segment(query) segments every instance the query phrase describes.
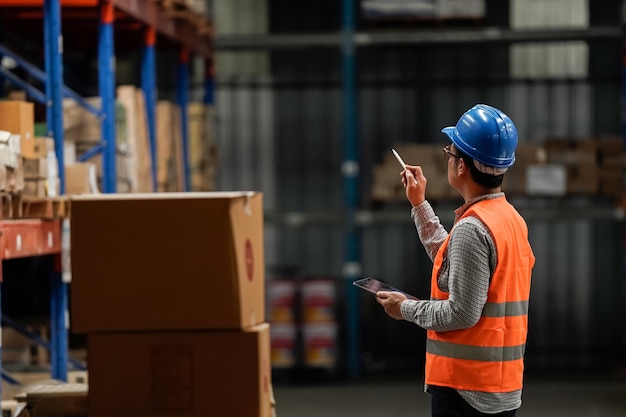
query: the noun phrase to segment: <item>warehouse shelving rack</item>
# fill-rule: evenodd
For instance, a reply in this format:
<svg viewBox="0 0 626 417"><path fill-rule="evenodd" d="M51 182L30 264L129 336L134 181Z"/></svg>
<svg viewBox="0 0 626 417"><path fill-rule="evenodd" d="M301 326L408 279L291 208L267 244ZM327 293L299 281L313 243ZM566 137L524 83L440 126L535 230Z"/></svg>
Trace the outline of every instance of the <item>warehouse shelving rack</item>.
<svg viewBox="0 0 626 417"><path fill-rule="evenodd" d="M190 191L190 176L188 148L187 111L190 65L190 56L195 55L204 59L208 68L212 68L212 42L209 23L199 31L198 23L169 14L152 0L0 0L0 22L4 31L10 31L30 37L43 31L45 71L23 60L15 52L0 46L0 55L12 58L21 69L38 82L45 83L45 93L1 67L0 77L24 89L31 98L45 105L47 119L48 135L54 138L61 192L65 193L63 145L63 97L70 97L101 120L102 142L81 156L81 162L101 153L103 164L103 192L116 193L115 86L116 82L115 35L123 31L125 48L134 41L143 46L141 66L141 85L146 101L146 114L151 155L153 191L157 190L156 120L155 111L157 97L156 84L156 44L179 49L177 92L178 103L181 109L181 118L186 191ZM47 346L51 352L51 377L67 381L68 347L68 282L64 281L60 266L61 240L68 237L69 221L21 220L0 221L0 259L55 254L59 261L53 276L51 291L51 343ZM102 104L99 110L90 105L76 93L64 85L63 70L64 40L61 21L78 39L72 40L80 44L84 33L93 32L97 27L98 85ZM213 99L212 71L206 70L205 103L211 103ZM83 47L93 49L93 45L83 43Z"/></svg>

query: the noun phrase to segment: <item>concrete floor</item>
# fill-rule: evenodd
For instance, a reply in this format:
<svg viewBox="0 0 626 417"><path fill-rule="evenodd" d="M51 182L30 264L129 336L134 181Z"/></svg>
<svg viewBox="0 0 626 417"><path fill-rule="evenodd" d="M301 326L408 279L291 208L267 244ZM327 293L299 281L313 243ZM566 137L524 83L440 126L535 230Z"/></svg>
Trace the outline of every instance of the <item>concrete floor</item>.
<svg viewBox="0 0 626 417"><path fill-rule="evenodd" d="M419 380L406 380L399 382L391 380L350 384L317 385L299 386L274 385L277 417L379 417L383 416L404 417L430 417L430 396L423 392L423 384ZM626 380L610 381L600 378L564 377L562 378L531 378L526 381L523 397L523 405L518 413L518 417L626 417Z"/></svg>

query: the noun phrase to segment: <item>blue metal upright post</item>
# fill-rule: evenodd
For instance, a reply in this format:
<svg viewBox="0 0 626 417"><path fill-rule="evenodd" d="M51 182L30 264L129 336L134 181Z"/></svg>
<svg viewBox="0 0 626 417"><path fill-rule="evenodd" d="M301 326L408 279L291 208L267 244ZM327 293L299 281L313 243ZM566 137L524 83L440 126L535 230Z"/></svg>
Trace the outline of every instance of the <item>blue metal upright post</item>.
<svg viewBox="0 0 626 417"><path fill-rule="evenodd" d="M183 159L184 175L184 183L185 191L190 191L191 175L189 160L188 131L188 115L189 63L190 57L189 52L186 48L182 48L180 54L178 72L178 103L180 107L180 112Z"/></svg>
<svg viewBox="0 0 626 417"><path fill-rule="evenodd" d="M55 151L58 164L58 173L61 194L65 194L64 154L63 105L62 105L64 81L63 80L63 40L61 32L61 21L60 0L44 0L44 21L45 61L47 78L46 81L46 95L48 99L47 106L47 121L48 131L52 134L55 144Z"/></svg>
<svg viewBox="0 0 626 417"><path fill-rule="evenodd" d="M63 281L60 255L55 255L55 267L51 275L50 287L51 297L50 313L51 317L51 356L51 375L53 379L67 381L68 361L68 331L69 327L68 318L68 284Z"/></svg>
<svg viewBox="0 0 626 417"><path fill-rule="evenodd" d="M156 58L155 53L156 35L156 31L153 26L149 26L146 31L141 73L142 77L141 82L146 104L146 114L147 118L151 160L151 170L153 191L157 192L157 156L156 133L156 125L155 110L157 97L156 96Z"/></svg>
<svg viewBox="0 0 626 417"><path fill-rule="evenodd" d="M63 42L61 28L61 10L59 0L44 0L44 28L46 84L47 108L46 112L48 129L54 139L56 156L58 164L58 173L61 194L65 194L64 153L63 107ZM54 271L53 289L51 293L51 306L54 306L50 319L51 331L51 376L55 379L67 381L68 344L67 301L67 284L63 283L60 272Z"/></svg>
<svg viewBox="0 0 626 417"><path fill-rule="evenodd" d="M215 72L215 68L213 62L210 58L205 61L205 86L204 105L215 105L215 82L214 78Z"/></svg>
<svg viewBox="0 0 626 417"><path fill-rule="evenodd" d="M48 91L48 86L51 85L50 81L50 74L45 72L51 65L51 56L50 58L51 48L48 46L51 44L50 39L50 33L48 13L45 12L47 8L44 3L44 17L43 21L44 27L44 68L45 92L46 96L45 101L46 111L47 137L53 137L53 127L52 123L53 117L52 108L52 104L49 98L50 96L50 91Z"/></svg>
<svg viewBox="0 0 626 417"><path fill-rule="evenodd" d="M98 61L99 75L99 90L102 103L103 116L101 124L102 128L102 135L105 146L102 155L103 177L103 192L108 193L115 193L117 184L116 165L116 118L115 95L115 76L116 66L114 50L114 38L113 34L114 10L112 0L100 0L101 11L99 29Z"/></svg>
<svg viewBox="0 0 626 417"><path fill-rule="evenodd" d="M355 0L343 0L343 42L342 46L343 88L343 99L344 145L342 169L344 180L344 189L346 216L345 232L344 277L347 296L347 318L348 331L347 356L348 374L350 378L355 379L359 376L360 371L359 296L356 287L350 284L361 275L360 233L355 218L359 203L358 195L359 187L358 136L357 104L355 83L356 73L356 63L354 39L355 23L354 19L355 7Z"/></svg>

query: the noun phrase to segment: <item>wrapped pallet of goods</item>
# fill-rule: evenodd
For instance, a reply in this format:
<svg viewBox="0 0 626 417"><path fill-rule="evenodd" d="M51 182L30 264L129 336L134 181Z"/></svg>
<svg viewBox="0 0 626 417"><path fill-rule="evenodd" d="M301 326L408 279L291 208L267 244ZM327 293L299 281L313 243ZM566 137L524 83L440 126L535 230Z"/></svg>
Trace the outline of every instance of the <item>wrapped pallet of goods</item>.
<svg viewBox="0 0 626 417"><path fill-rule="evenodd" d="M152 191L150 168L150 158L145 117L145 104L143 96L139 89L132 86L121 86L117 88L116 113L116 192L145 192ZM87 110L71 99L64 99L64 120L65 142L70 143L78 158L83 154L102 142L101 119ZM95 164L100 188L103 175L102 166L102 156L99 154L89 160ZM95 108L101 108L101 99L97 97L87 98L87 102ZM72 165L74 160L65 162Z"/></svg>
<svg viewBox="0 0 626 417"><path fill-rule="evenodd" d="M214 107L199 103L191 103L188 108L189 142L189 161L191 173L191 187L192 191L213 191L215 187L214 183L214 179L217 162L217 152L215 144L214 131Z"/></svg>
<svg viewBox="0 0 626 417"><path fill-rule="evenodd" d="M570 195L593 195L598 193L599 189L599 173L597 157L597 144L594 138L562 138L552 137L546 139L544 143L548 163L556 167L561 166L565 170L566 176L566 183L565 194Z"/></svg>
<svg viewBox="0 0 626 417"><path fill-rule="evenodd" d="M442 144L420 144L400 143L393 146L407 165L420 165L428 181L426 191L426 198L430 200L446 200L457 197L454 191L448 184L447 177L447 167L442 158ZM383 162L375 167L371 196L374 201L405 201L406 197L400 174L403 169L390 151L383 155Z"/></svg>
<svg viewBox="0 0 626 417"><path fill-rule="evenodd" d="M149 192L153 191L152 179L152 165L146 113L146 104L144 95L142 90L130 85L125 85L117 87L117 98L118 102L125 110L125 124L126 150L127 154L125 167L127 168L129 185L132 192Z"/></svg>
<svg viewBox="0 0 626 417"><path fill-rule="evenodd" d="M182 152L182 138L180 120L180 108L176 105L168 101L162 100L157 103L156 113L157 115L157 133L156 137L157 141L157 183L158 191L163 192L179 192L184 190L184 170Z"/></svg>

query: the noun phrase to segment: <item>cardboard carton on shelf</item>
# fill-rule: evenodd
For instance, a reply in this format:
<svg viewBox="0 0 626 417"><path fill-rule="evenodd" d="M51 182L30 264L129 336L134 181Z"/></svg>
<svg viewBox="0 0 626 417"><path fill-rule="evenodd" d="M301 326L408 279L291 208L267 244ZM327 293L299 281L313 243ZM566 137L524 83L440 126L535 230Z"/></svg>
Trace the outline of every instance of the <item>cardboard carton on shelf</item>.
<svg viewBox="0 0 626 417"><path fill-rule="evenodd" d="M23 101L9 100L7 101L0 101L0 130L7 131L20 136L20 139L23 143L34 138L34 107L33 103Z"/></svg>
<svg viewBox="0 0 626 417"><path fill-rule="evenodd" d="M44 137L36 137L29 139L21 139L21 144L22 156L25 158L35 159L36 158L46 158L50 152L55 153L55 147L53 138Z"/></svg>
<svg viewBox="0 0 626 417"><path fill-rule="evenodd" d="M24 179L31 180L43 179L47 178L48 174L48 158L44 157L45 158L23 158Z"/></svg>
<svg viewBox="0 0 626 417"><path fill-rule="evenodd" d="M212 193L179 193L111 194L75 196L71 199L72 292L71 297L72 331L77 332L197 329L239 329L265 322L263 220L262 194L258 193L236 192L216 192Z"/></svg>
<svg viewBox="0 0 626 417"><path fill-rule="evenodd" d="M89 334L88 341L89 369L89 405L91 417L107 417L119 415L138 416L164 415L193 417L218 416L243 417L270 417L272 401L269 324L265 323L244 330L234 331L123 332Z"/></svg>
<svg viewBox="0 0 626 417"><path fill-rule="evenodd" d="M96 167L94 163L86 162L77 162L70 165L65 165L65 193L68 195L74 195L98 193Z"/></svg>

